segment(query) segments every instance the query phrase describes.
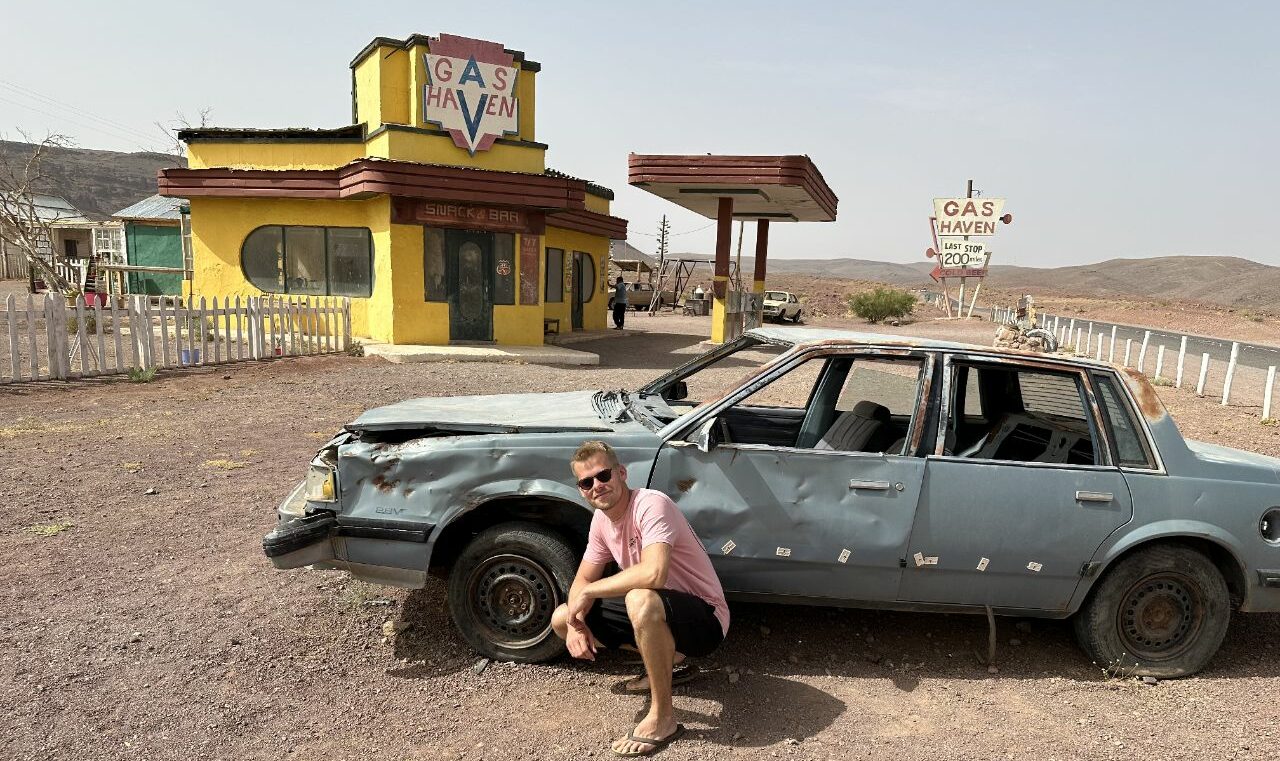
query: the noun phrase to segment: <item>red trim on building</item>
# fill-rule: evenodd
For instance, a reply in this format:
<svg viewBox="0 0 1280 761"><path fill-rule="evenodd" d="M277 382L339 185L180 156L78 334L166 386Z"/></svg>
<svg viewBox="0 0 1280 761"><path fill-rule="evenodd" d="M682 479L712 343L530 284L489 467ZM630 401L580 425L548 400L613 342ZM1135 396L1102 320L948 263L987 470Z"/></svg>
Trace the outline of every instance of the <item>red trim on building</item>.
<svg viewBox="0 0 1280 761"><path fill-rule="evenodd" d="M641 155L630 154L628 158L628 182L633 185L656 184L749 187L754 186L785 185L801 187L829 217L835 218L838 199L808 156Z"/></svg>
<svg viewBox="0 0 1280 761"><path fill-rule="evenodd" d="M224 168L194 169L171 168L158 172L159 195L188 198L225 197L333 199L359 199L382 193L397 199L417 199L452 202L474 206L514 208L523 212L548 211L546 222L556 227L625 240L627 220L585 210L586 182L573 178L475 169L384 160L360 159L340 168L325 170L240 170ZM528 229L539 232L537 222L529 222ZM400 220L411 217L401 213Z"/></svg>

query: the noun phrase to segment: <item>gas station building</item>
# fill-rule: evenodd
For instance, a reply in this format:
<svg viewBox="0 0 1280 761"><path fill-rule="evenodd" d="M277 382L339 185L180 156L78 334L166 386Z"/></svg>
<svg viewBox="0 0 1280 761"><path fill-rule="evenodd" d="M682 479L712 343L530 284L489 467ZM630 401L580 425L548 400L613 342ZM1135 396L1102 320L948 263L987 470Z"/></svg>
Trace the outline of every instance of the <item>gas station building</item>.
<svg viewBox="0 0 1280 761"><path fill-rule="evenodd" d="M183 292L209 298L277 294L283 297L350 297L353 333L391 344L443 344L464 342L539 345L547 328L564 332L606 328L608 243L626 238L626 220L610 215L611 190L547 168L547 145L536 140L536 82L541 66L501 44L443 34L371 41L351 62L353 124L333 129L189 129L179 132L188 149L188 167L161 171L160 193L190 199L192 274Z"/></svg>

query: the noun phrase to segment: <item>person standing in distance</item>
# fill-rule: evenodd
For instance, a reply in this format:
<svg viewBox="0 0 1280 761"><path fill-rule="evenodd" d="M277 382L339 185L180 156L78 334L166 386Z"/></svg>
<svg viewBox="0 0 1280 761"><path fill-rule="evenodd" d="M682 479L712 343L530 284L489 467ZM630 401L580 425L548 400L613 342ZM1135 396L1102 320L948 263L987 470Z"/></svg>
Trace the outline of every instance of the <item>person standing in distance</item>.
<svg viewBox="0 0 1280 761"><path fill-rule="evenodd" d="M628 298L627 285L620 274L615 283L613 301L613 320L615 329L623 329L626 312L628 308Z"/></svg>
<svg viewBox="0 0 1280 761"><path fill-rule="evenodd" d="M683 734L684 726L675 722L672 698L673 669L687 657L708 656L722 642L731 621L723 591L706 551L687 520L668 496L657 490L628 488L627 472L608 443L587 440L576 451L570 463L581 494L594 510L587 546L566 602L553 613L552 626L572 656L593 661L598 647L638 649L644 662L646 683L651 696L649 711L627 736L611 744L615 755L642 756L660 751ZM620 572L605 578L604 571L609 562L617 563Z"/></svg>

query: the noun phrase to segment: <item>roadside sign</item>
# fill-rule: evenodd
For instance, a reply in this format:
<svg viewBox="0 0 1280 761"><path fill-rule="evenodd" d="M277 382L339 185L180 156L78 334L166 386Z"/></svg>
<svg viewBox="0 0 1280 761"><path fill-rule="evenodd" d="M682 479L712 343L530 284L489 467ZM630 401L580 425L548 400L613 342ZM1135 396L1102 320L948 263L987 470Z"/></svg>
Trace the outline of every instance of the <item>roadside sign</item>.
<svg viewBox="0 0 1280 761"><path fill-rule="evenodd" d="M934 198L934 212L938 236L990 236L996 234L996 227L1003 209L1004 199L978 198Z"/></svg>
<svg viewBox="0 0 1280 761"><path fill-rule="evenodd" d="M975 269L982 270L986 268L987 250L984 243L973 241L967 241L961 238L940 238L939 265L944 269Z"/></svg>

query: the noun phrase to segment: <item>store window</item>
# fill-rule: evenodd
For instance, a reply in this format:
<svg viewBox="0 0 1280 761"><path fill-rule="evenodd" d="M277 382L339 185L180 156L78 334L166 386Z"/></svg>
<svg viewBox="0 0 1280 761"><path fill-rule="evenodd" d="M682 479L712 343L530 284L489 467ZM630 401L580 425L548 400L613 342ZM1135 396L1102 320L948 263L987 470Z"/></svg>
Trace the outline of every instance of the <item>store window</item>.
<svg viewBox="0 0 1280 761"><path fill-rule="evenodd" d="M444 255L445 241L445 233L443 229L430 227L424 227L424 283L425 301L432 302L447 302L447 295L445 277L445 259Z"/></svg>
<svg viewBox="0 0 1280 761"><path fill-rule="evenodd" d="M242 268L248 281L264 292L303 295L327 295L366 298L372 294L372 244L370 231L365 228L343 228L292 226L263 226L251 232L242 246Z"/></svg>
<svg viewBox="0 0 1280 761"><path fill-rule="evenodd" d="M548 303L561 303L564 299L564 249L546 248L545 289L546 295L544 300Z"/></svg>

